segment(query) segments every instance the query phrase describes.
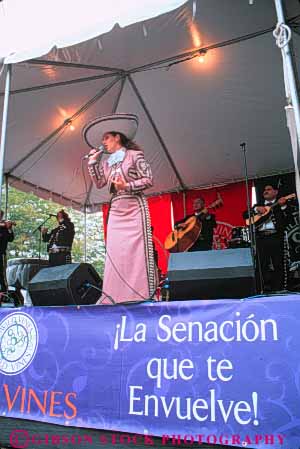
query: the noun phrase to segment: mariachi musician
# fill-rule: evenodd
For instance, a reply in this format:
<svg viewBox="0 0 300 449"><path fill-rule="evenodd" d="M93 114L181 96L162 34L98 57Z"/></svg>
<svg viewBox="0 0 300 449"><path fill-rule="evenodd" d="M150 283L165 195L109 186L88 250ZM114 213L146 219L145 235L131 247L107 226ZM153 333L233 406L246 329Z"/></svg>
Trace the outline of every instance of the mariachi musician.
<svg viewBox="0 0 300 449"><path fill-rule="evenodd" d="M263 202L254 206L251 211L252 219L255 223L257 272L257 278L260 284L259 289L263 291L281 291L286 287L287 273L287 260L285 248L287 244L285 233L285 229L292 218L290 205L288 203L288 198L296 196L294 194L277 199L278 193L278 189L273 185L269 184L264 187L263 194ZM248 219L248 212L243 212L244 219ZM272 266L272 271L269 270Z"/></svg>
<svg viewBox="0 0 300 449"><path fill-rule="evenodd" d="M8 220L4 221L3 219L4 215L4 211L2 209L0 212L0 293L6 293L8 288L7 286L6 271L6 267L7 263L6 258L6 253L8 242L12 242L14 239L14 235L12 227L15 223Z"/></svg>
<svg viewBox="0 0 300 449"><path fill-rule="evenodd" d="M187 220L192 217L196 217L197 221L201 223L201 231L199 235L193 244L189 247L187 251L191 252L196 251L206 251L212 249L213 241L213 235L214 229L217 225L215 215L208 212L210 211L205 206L205 202L204 198L200 197L194 200L193 205L194 213L185 217L184 219L175 223L175 229L185 229Z"/></svg>
<svg viewBox="0 0 300 449"><path fill-rule="evenodd" d="M68 264L72 263L71 254L72 246L75 234L74 225L71 221L68 215L63 209L57 212L56 218L59 225L49 232L48 233L48 228L41 227L42 237L43 241L48 243L47 248L49 255L49 266L56 266Z"/></svg>

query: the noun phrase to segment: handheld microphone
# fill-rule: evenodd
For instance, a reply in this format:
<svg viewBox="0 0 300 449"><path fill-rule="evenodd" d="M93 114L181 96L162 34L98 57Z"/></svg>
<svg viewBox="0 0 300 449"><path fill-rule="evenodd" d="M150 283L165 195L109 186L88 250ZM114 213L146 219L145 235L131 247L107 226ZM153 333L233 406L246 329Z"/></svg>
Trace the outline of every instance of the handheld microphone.
<svg viewBox="0 0 300 449"><path fill-rule="evenodd" d="M101 154L104 153L105 149L106 148L102 145L100 145L97 149ZM94 154L90 154L86 155L81 159L86 160L93 156L95 154L97 153L94 153Z"/></svg>
<svg viewBox="0 0 300 449"><path fill-rule="evenodd" d="M49 217L56 217L54 218L58 217L54 214L48 214Z"/></svg>

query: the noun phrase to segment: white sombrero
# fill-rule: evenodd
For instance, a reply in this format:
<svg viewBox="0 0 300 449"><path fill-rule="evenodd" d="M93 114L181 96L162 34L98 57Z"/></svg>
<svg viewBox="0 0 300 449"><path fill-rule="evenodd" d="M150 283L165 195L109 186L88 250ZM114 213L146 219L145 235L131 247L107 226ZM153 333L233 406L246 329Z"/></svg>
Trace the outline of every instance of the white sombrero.
<svg viewBox="0 0 300 449"><path fill-rule="evenodd" d="M101 144L103 135L108 132L112 131L119 132L125 135L128 139L132 140L137 132L138 124L138 117L133 114L118 113L106 116L98 117L87 124L85 126L82 131L83 137L87 144L92 148L98 148Z"/></svg>

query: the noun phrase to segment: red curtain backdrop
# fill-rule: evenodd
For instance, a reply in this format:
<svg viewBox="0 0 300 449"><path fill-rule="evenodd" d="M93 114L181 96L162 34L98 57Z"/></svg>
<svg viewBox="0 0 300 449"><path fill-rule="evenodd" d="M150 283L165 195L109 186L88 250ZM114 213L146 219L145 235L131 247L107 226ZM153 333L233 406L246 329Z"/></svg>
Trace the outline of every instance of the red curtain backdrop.
<svg viewBox="0 0 300 449"><path fill-rule="evenodd" d="M155 248L158 253L158 264L162 273L166 273L167 269L169 253L164 248L164 242L167 236L172 231L171 222L171 194L166 194L160 196L149 198L148 202L151 220L151 224L153 228L153 240ZM104 236L106 241L107 229L107 220L109 208L109 204L102 205Z"/></svg>
<svg viewBox="0 0 300 449"><path fill-rule="evenodd" d="M214 233L214 248L219 249L226 248L227 242L231 237L231 231L233 227L246 226L241 214L247 209L247 204L245 183L241 182L232 184L218 188L198 190L191 190L186 192L186 214L188 215L193 213L193 200L201 196L205 199L206 206L208 206L217 199L217 192L221 195L223 202L223 206L210 212L215 214L218 225ZM172 199L174 215L174 222L175 222L183 218L184 214L183 205L183 193L172 194ZM251 187L249 193L250 203L251 201Z"/></svg>
<svg viewBox="0 0 300 449"><path fill-rule="evenodd" d="M233 227L246 226L241 214L247 209L246 191L244 183L236 183L225 186L211 189L195 190L186 191L186 215L193 214L193 201L200 196L204 198L207 207L217 199L217 192L221 195L223 202L223 206L210 211L215 214L218 225L214 233L214 249L222 249L227 247L227 242L231 237L231 232ZM173 207L174 223L184 217L184 209L183 192L180 193L166 194L155 197L148 198L148 202L153 230L153 241L158 254L158 261L159 267L162 273L166 273L168 264L169 253L164 248L164 243L167 236L172 231L171 212L171 202ZM108 204L102 205L104 232L105 240L107 229L107 219L109 208ZM249 191L250 203L251 201L251 187Z"/></svg>
<svg viewBox="0 0 300 449"><path fill-rule="evenodd" d="M109 209L109 204L103 204L102 207L103 221L103 225L104 237L106 243L107 233L107 221Z"/></svg>
<svg viewBox="0 0 300 449"><path fill-rule="evenodd" d="M166 194L155 197L148 198L148 202L153 230L153 241L156 249L158 253L158 265L162 273L166 273L168 264L169 252L164 249L164 243L167 236L172 230L171 219L171 194Z"/></svg>
<svg viewBox="0 0 300 449"><path fill-rule="evenodd" d="M171 196L172 203L173 209L174 223L184 218L184 196L183 192L179 192L177 193L172 193ZM187 193L186 191L185 196Z"/></svg>

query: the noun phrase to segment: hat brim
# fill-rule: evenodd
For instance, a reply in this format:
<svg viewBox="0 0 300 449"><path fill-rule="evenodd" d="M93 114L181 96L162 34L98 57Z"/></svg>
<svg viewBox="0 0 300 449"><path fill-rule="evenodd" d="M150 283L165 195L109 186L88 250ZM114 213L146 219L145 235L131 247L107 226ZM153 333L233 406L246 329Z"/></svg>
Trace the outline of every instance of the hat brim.
<svg viewBox="0 0 300 449"><path fill-rule="evenodd" d="M87 124L83 129L82 133L84 139L88 145L92 148L98 148L101 144L103 135L108 132L113 131L121 133L125 135L128 139L132 140L135 136L137 131L138 125L138 117L133 114L113 114L113 115L98 117Z"/></svg>

